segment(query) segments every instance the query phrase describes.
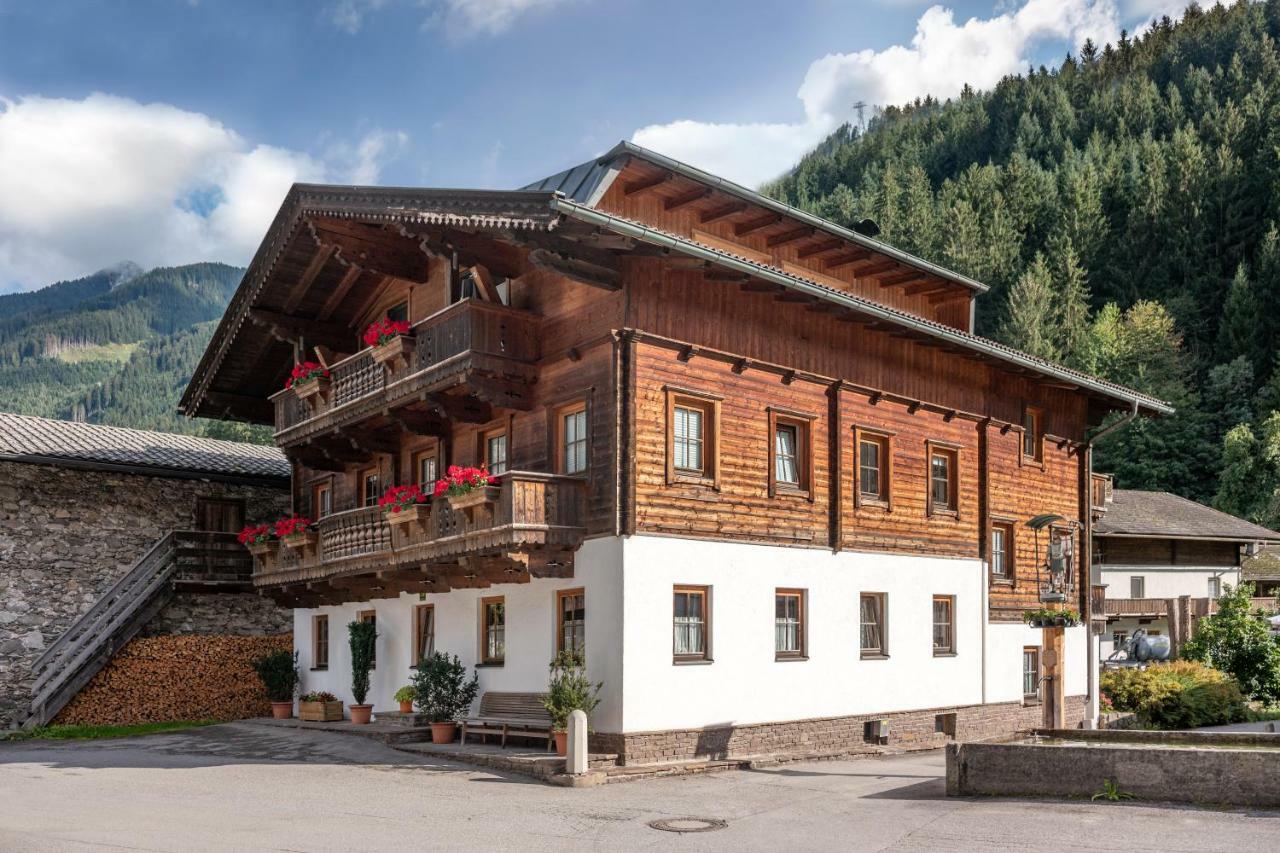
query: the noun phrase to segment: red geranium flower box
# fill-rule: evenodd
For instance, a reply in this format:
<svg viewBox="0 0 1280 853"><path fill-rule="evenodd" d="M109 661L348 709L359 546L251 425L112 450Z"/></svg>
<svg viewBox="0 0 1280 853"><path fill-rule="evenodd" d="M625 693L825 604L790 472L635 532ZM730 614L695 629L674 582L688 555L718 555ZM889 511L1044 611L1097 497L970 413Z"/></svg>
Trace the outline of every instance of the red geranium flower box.
<svg viewBox="0 0 1280 853"><path fill-rule="evenodd" d="M274 530L276 535L285 546L304 552L314 547L318 540L318 534L309 528L310 520L303 516L295 515L275 521Z"/></svg>
<svg viewBox="0 0 1280 853"><path fill-rule="evenodd" d="M376 363L403 366L407 365L408 360L414 349L415 339L409 335L411 326L407 321L392 320L385 317L369 326L364 333L363 340L366 345L372 348L372 356Z"/></svg>
<svg viewBox="0 0 1280 853"><path fill-rule="evenodd" d="M437 481L433 493L434 497L447 499L454 511L465 511L470 518L478 506L495 503L499 496L498 479L492 476L482 467L470 467L450 466L446 472L446 477Z"/></svg>
<svg viewBox="0 0 1280 853"><path fill-rule="evenodd" d="M299 398L308 401L327 398L330 381L330 371L318 362L305 361L295 365L289 378L286 382L286 389L292 389Z"/></svg>

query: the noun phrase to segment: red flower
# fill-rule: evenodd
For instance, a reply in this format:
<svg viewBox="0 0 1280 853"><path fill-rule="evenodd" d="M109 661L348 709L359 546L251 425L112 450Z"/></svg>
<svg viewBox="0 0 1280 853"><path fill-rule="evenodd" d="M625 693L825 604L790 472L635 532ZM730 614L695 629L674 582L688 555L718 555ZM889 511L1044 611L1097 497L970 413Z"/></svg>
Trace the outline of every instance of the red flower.
<svg viewBox="0 0 1280 853"><path fill-rule="evenodd" d="M434 496L439 497L443 495L461 495L481 487L498 484L498 477L491 476L484 467L460 467L455 465L449 467L446 472L446 477L437 481L433 491Z"/></svg>
<svg viewBox="0 0 1280 853"><path fill-rule="evenodd" d="M291 389L295 384L319 377L328 378L330 374L328 369L316 362L306 361L294 365L290 377L286 382L285 389Z"/></svg>
<svg viewBox="0 0 1280 853"><path fill-rule="evenodd" d="M423 493L419 485L415 483L411 484L389 487L379 500L378 504L385 512L398 513L403 509L418 504L426 503L429 499L427 495Z"/></svg>
<svg viewBox="0 0 1280 853"><path fill-rule="evenodd" d="M395 337L408 334L410 330L410 325L407 321L392 320L385 317L370 325L366 330L363 336L363 340L366 346L378 346L386 343Z"/></svg>
<svg viewBox="0 0 1280 853"><path fill-rule="evenodd" d="M279 538L285 538L295 534L303 533L311 523L306 517L298 515L295 515L275 521L274 528L275 535Z"/></svg>
<svg viewBox="0 0 1280 853"><path fill-rule="evenodd" d="M258 525L246 525L238 535L238 540L242 545L261 544L269 541L272 537L272 531L269 525L265 524Z"/></svg>

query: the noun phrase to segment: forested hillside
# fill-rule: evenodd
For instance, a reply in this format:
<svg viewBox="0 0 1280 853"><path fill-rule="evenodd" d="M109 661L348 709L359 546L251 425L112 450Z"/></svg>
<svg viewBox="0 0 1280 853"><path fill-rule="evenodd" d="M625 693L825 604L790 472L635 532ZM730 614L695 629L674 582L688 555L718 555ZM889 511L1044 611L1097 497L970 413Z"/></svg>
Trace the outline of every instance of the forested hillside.
<svg viewBox="0 0 1280 853"><path fill-rule="evenodd" d="M1096 468L1114 471L1123 487L1169 490L1276 526L1280 517L1280 374L1277 370L1280 301L1280 0L1202 10L1191 6L1181 21L1161 20L1143 35L1100 47L1088 43L1054 69L1038 68L1002 81L991 93L967 90L953 102L924 101L883 111L864 131L844 126L766 192L847 225L869 216L883 229L880 239L988 282L993 289L979 300L979 333L1158 395L1179 407L1177 416L1128 428L1098 446Z"/></svg>
<svg viewBox="0 0 1280 853"><path fill-rule="evenodd" d="M115 425L265 442L267 431L213 421L187 419L176 414L177 402L244 271L224 264L204 263L143 272L132 264L122 264L76 281L58 283L37 291L0 296L0 410Z"/></svg>

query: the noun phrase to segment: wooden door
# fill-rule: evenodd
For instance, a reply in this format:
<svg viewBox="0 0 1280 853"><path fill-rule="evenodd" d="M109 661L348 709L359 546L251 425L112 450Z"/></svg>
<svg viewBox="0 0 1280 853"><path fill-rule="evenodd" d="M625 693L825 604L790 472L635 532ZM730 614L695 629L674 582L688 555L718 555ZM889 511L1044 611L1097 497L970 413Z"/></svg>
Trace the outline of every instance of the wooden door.
<svg viewBox="0 0 1280 853"><path fill-rule="evenodd" d="M244 527L245 511L244 501L239 499L226 499L198 498L196 510L196 529L201 531L222 532L238 532Z"/></svg>

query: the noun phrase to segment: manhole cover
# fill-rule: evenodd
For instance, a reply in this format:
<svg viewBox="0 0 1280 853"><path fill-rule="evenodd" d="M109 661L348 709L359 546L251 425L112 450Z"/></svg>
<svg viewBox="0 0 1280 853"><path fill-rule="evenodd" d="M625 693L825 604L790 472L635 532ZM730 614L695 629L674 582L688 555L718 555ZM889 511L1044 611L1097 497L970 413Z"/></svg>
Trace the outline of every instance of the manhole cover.
<svg viewBox="0 0 1280 853"><path fill-rule="evenodd" d="M661 819L652 821L648 824L651 828L662 831L681 833L706 832L725 828L727 824L725 820L691 817Z"/></svg>

